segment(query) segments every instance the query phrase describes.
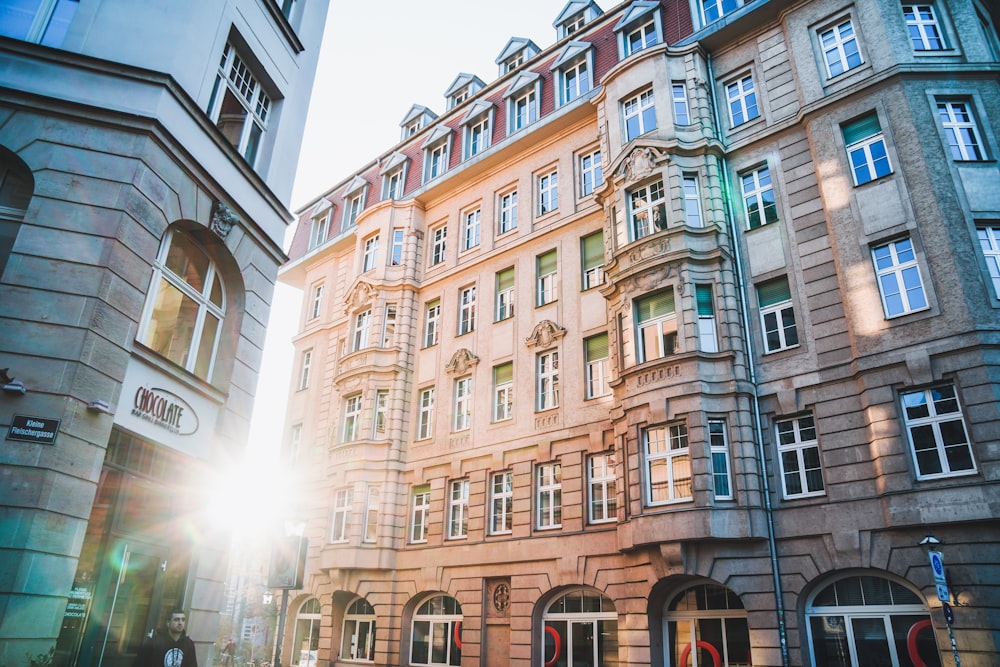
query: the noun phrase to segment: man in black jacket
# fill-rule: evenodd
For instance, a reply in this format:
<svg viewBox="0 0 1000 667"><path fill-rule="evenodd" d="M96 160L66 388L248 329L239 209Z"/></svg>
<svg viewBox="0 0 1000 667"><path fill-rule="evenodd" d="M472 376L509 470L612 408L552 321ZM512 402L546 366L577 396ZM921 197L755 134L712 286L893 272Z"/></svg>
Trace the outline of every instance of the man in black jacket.
<svg viewBox="0 0 1000 667"><path fill-rule="evenodd" d="M166 633L156 632L152 638L144 642L138 653L132 667L198 667L194 643L185 633L186 615L183 610L173 610L168 619Z"/></svg>

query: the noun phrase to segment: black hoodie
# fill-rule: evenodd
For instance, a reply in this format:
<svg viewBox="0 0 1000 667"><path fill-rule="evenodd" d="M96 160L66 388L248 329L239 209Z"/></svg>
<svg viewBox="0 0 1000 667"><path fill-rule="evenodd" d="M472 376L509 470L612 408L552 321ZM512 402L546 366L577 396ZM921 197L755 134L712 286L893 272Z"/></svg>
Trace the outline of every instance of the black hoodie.
<svg viewBox="0 0 1000 667"><path fill-rule="evenodd" d="M194 643L186 634L182 633L175 642L167 632L156 632L152 638L144 642L133 663L133 667L198 667Z"/></svg>

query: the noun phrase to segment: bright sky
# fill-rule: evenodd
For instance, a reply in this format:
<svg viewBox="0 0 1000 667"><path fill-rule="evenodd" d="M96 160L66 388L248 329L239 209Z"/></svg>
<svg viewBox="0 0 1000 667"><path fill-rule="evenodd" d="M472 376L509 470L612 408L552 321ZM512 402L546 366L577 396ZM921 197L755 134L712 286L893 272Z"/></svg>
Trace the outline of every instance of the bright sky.
<svg viewBox="0 0 1000 667"><path fill-rule="evenodd" d="M423 105L440 115L445 111L444 93L461 71L479 76L488 85L499 77L495 60L512 36L531 39L543 51L557 40L552 23L569 0L422 0L384 0L377 2L332 0L306 126L292 200L293 210L301 207L397 143L400 137L400 123L413 104ZM297 330L301 294L296 290L278 285L271 313L251 433L250 451L272 458L278 453L293 362L291 340ZM606 11L620 3L607 0L597 2Z"/></svg>

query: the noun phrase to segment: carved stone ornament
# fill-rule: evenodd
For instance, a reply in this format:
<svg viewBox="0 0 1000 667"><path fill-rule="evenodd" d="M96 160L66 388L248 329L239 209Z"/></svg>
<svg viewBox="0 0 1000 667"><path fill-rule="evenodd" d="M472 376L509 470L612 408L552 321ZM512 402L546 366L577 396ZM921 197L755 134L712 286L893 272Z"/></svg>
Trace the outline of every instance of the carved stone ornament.
<svg viewBox="0 0 1000 667"><path fill-rule="evenodd" d="M213 204L210 223L210 229L224 241L232 229L240 220L233 211L226 204L217 199Z"/></svg>
<svg viewBox="0 0 1000 667"><path fill-rule="evenodd" d="M371 303L375 297L377 293L376 289L370 284L363 281L359 281L346 296L344 306L344 312L348 313L364 305Z"/></svg>
<svg viewBox="0 0 1000 667"><path fill-rule="evenodd" d="M479 358L466 348L461 348L454 353L445 368L446 372L452 375L460 376L465 374L479 362Z"/></svg>
<svg viewBox="0 0 1000 667"><path fill-rule="evenodd" d="M567 332L565 328L549 320L541 320L534 328L530 336L525 339L525 343L529 348L536 347L544 349L552 345L554 341L564 336Z"/></svg>
<svg viewBox="0 0 1000 667"><path fill-rule="evenodd" d="M638 147L623 162L620 171L626 181L634 181L642 179L650 175L653 171L655 164L656 156L652 149L647 147Z"/></svg>

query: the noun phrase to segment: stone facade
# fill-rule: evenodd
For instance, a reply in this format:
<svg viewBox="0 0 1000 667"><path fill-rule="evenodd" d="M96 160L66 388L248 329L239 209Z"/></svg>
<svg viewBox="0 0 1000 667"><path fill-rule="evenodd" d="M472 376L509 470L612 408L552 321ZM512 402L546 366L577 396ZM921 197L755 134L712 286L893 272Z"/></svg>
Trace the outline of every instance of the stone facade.
<svg viewBox="0 0 1000 667"><path fill-rule="evenodd" d="M997 150L997 16L976 2L771 2L630 2L601 13L592 2L570 2L555 22L558 40L508 72L503 51L500 76L439 116L416 105L404 120L402 141L303 208L282 280L303 290L303 312L288 417L288 454L306 491L300 508L310 540L305 586L289 609L318 599L322 617L288 629L286 660L299 665L299 645L316 651L321 663L512 665L681 665L784 665L952 664L943 598L954 608L954 632L963 665L997 662L999 388L991 346L1000 324L998 252ZM937 589L927 549L945 554L949 590Z"/></svg>

